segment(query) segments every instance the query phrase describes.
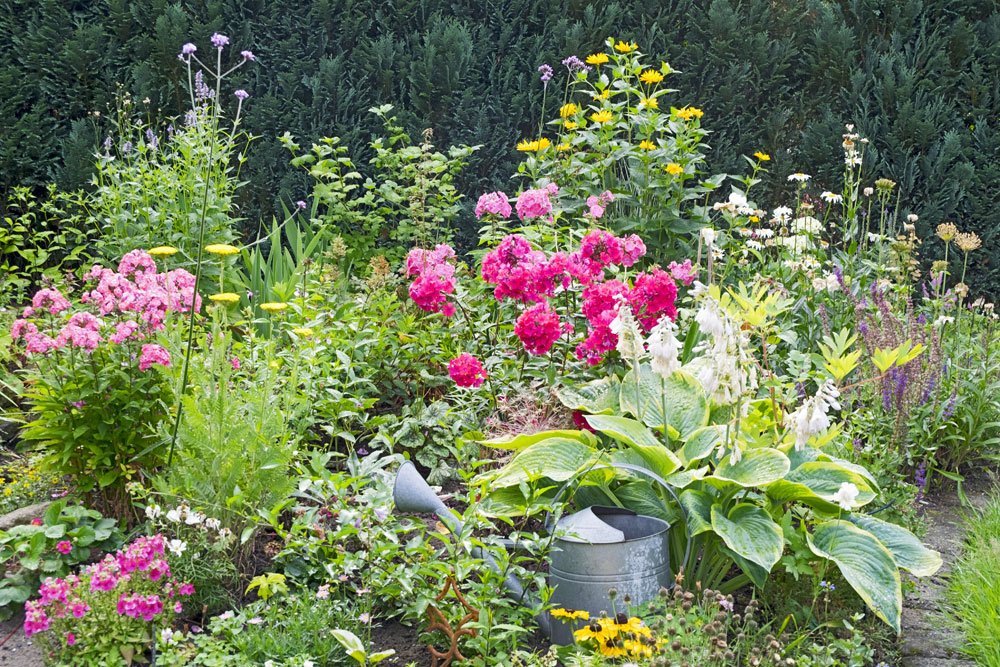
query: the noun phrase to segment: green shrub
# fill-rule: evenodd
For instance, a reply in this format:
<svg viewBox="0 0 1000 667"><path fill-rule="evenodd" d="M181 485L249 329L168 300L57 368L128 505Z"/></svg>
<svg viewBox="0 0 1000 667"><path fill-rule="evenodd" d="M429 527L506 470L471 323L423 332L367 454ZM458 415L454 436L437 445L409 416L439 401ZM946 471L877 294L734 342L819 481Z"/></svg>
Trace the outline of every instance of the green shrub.
<svg viewBox="0 0 1000 667"><path fill-rule="evenodd" d="M979 664L988 667L1000 667L1000 645L997 641L1000 631L1000 591L995 582L1000 581L1000 498L994 497L981 511L974 514L968 520L964 553L952 569L948 587L948 598L954 629L964 635L964 641L958 642L962 650Z"/></svg>

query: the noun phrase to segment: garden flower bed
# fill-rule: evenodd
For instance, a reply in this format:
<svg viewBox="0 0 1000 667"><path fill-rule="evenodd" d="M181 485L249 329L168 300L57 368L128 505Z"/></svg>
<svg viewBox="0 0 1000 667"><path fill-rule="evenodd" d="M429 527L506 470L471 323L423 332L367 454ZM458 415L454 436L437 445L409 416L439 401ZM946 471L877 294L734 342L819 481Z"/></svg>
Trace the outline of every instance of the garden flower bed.
<svg viewBox="0 0 1000 667"><path fill-rule="evenodd" d="M97 156L94 191L77 194L92 233L57 264L59 274L25 278L35 289L6 303L2 398L22 456L4 467L4 509L54 500L39 518L0 533L0 615L16 619L46 665L262 665L268 667L389 664L552 665L895 665L907 582L937 574L942 555L920 542L920 504L935 485L960 485L965 471L996 455L1000 432L995 309L964 278L983 241L950 222L936 228L943 256L924 255L916 228L921 203L901 201L894 181L867 172L867 138L845 126L841 181L818 184L806 173L789 173L784 200L756 200L772 158L758 150L742 175L712 174L704 156L712 119L696 106L672 106L671 67L628 40L608 39L603 50L537 68L546 95L536 132L516 143L524 161L506 189L461 193L459 176L477 147L436 148L429 133L414 143L388 105L371 110L385 123L365 177L336 137L303 148L287 133L281 140L311 188L253 236L240 235L232 198L252 139L240 130L253 93L229 87L232 71L259 66L256 56L217 32L206 45L184 44L178 55L188 74L191 108L186 117L147 125L124 100L115 133ZM474 239L455 234L465 197L480 229Z"/></svg>

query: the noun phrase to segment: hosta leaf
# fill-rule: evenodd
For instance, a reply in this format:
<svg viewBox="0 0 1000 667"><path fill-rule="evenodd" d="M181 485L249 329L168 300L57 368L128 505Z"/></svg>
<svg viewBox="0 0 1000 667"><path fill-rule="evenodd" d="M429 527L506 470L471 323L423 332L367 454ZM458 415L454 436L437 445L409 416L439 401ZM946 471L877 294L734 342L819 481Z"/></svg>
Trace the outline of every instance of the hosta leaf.
<svg viewBox="0 0 1000 667"><path fill-rule="evenodd" d="M743 452L741 460L732 465L727 457L718 465L712 476L708 480L717 479L737 484L744 487L764 486L781 479L787 474L790 468L790 463L787 457L781 452L775 449L767 448L757 448Z"/></svg>
<svg viewBox="0 0 1000 667"><path fill-rule="evenodd" d="M556 390L556 395L566 408L573 410L578 410L593 414L608 414L618 411L619 405L618 401L620 381L615 375L574 387L561 387Z"/></svg>
<svg viewBox="0 0 1000 667"><path fill-rule="evenodd" d="M758 565L768 572L779 561L784 545L784 538L781 528L762 508L750 503L742 503L734 506L728 513L724 513L719 505L713 505L711 509L711 522L714 532L720 536L728 548L749 561Z"/></svg>
<svg viewBox="0 0 1000 667"><path fill-rule="evenodd" d="M691 489L683 491L679 497L680 503L684 511L689 538L699 534L712 531L711 512L713 499L707 492Z"/></svg>
<svg viewBox="0 0 1000 667"><path fill-rule="evenodd" d="M871 533L843 520L832 520L817 525L811 535L807 535L808 546L815 554L833 561L838 567L844 577L875 614L899 633L902 602L901 579L895 562L889 550Z"/></svg>
<svg viewBox="0 0 1000 667"><path fill-rule="evenodd" d="M838 507L832 500L843 482L853 483L859 490L856 507L862 506L872 501L876 495L864 477L857 473L833 462L814 461L804 463L789 472L784 479L776 481L766 487L765 492L775 502L799 501L827 512L838 512Z"/></svg>
<svg viewBox="0 0 1000 667"><path fill-rule="evenodd" d="M930 576L939 570L942 565L942 560L940 554L924 546L916 536L901 526L884 521L868 515L856 514L851 514L848 519L856 525L874 535L890 552L898 567L905 569L917 576Z"/></svg>
<svg viewBox="0 0 1000 667"><path fill-rule="evenodd" d="M706 457L712 453L724 436L726 427L722 425L710 425L695 430L689 434L680 452L683 459L688 464Z"/></svg>
<svg viewBox="0 0 1000 667"><path fill-rule="evenodd" d="M595 448L597 441L594 435L586 430L566 430L550 430L529 434L517 434L480 441L480 444L491 448L518 451L536 443L552 437L560 437L578 440Z"/></svg>
<svg viewBox="0 0 1000 667"><path fill-rule="evenodd" d="M637 388L635 378L635 368L627 373L620 387L620 402L622 410L628 412L653 428L662 428L666 425L668 433L672 430L683 439L708 423L709 407L707 396L701 386L694 377L687 373L679 371L665 379L652 372L647 365L640 365L639 370L639 382Z"/></svg>
<svg viewBox="0 0 1000 667"><path fill-rule="evenodd" d="M636 481L627 483L615 488L614 494L625 507L636 512L637 514L651 516L670 522L674 518L667 512L662 500L650 483L646 481Z"/></svg>
<svg viewBox="0 0 1000 667"><path fill-rule="evenodd" d="M727 547L721 546L720 551L731 558L750 579L756 587L763 588L766 584L769 572L757 564L744 558Z"/></svg>
<svg viewBox="0 0 1000 667"><path fill-rule="evenodd" d="M663 477L670 474L681 467L681 462L672 451L660 443L654 434L640 422L626 417L607 415L590 415L585 418L591 427L625 444L642 457L646 465L654 472Z"/></svg>
<svg viewBox="0 0 1000 667"><path fill-rule="evenodd" d="M485 476L494 488L499 488L516 485L540 477L544 477L554 481L565 481L574 476L591 458L593 451L591 447L574 439L553 437L527 447L519 452L500 470Z"/></svg>
<svg viewBox="0 0 1000 667"><path fill-rule="evenodd" d="M700 468L679 471L666 477L666 481L672 486L683 489L695 481L699 481L705 478L709 471L709 466L704 466Z"/></svg>

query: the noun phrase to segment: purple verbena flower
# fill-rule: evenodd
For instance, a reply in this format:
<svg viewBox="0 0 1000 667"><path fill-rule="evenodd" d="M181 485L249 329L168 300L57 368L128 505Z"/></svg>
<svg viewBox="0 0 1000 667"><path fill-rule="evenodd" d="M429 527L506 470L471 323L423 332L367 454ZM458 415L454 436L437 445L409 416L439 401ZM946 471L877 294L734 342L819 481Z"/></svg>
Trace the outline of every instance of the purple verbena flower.
<svg viewBox="0 0 1000 667"><path fill-rule="evenodd" d="M249 96L248 92L242 89L239 89L234 92L235 97L237 97L241 102L246 100Z"/></svg>
<svg viewBox="0 0 1000 667"><path fill-rule="evenodd" d="M562 64L572 73L578 71L587 72L592 69L588 66L575 55L572 55L562 60Z"/></svg>
<svg viewBox="0 0 1000 667"><path fill-rule="evenodd" d="M245 50L240 52L243 59L249 61L253 62L257 60L256 56L251 50Z"/></svg>
<svg viewBox="0 0 1000 667"><path fill-rule="evenodd" d="M547 64L542 64L544 65L539 66L538 71L541 75L540 78L543 84L547 84L552 78L554 74L552 67Z"/></svg>
<svg viewBox="0 0 1000 667"><path fill-rule="evenodd" d="M299 210L303 210L307 208L307 203L303 200L299 200L296 202L296 206Z"/></svg>
<svg viewBox="0 0 1000 667"><path fill-rule="evenodd" d="M220 50L224 48L230 41L228 37L220 33L214 33L211 38L211 42L216 48Z"/></svg>

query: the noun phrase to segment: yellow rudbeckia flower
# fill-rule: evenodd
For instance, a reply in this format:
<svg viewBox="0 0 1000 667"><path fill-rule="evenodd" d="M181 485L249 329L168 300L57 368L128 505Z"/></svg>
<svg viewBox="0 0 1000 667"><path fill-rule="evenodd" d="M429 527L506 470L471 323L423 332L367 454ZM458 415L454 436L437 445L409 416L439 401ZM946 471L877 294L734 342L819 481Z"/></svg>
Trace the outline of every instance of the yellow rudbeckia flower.
<svg viewBox="0 0 1000 667"><path fill-rule="evenodd" d="M147 251L150 256L157 257L167 257L177 253L178 249L171 246L157 246Z"/></svg>
<svg viewBox="0 0 1000 667"><path fill-rule="evenodd" d="M640 81L646 84L656 84L662 82L664 79L664 74L652 69L647 69L640 75Z"/></svg>
<svg viewBox="0 0 1000 667"><path fill-rule="evenodd" d="M561 619L576 620L589 620L591 615L585 610L576 610L560 608L553 608L550 613L552 617Z"/></svg>
<svg viewBox="0 0 1000 667"><path fill-rule="evenodd" d="M600 124L604 124L609 122L613 120L613 115L610 110L603 109L599 111L594 113L590 116L590 120L596 123Z"/></svg>
<svg viewBox="0 0 1000 667"><path fill-rule="evenodd" d="M586 63L590 65L597 66L607 63L609 60L608 54L601 52L603 53L596 53L591 55L586 58Z"/></svg>
<svg viewBox="0 0 1000 667"><path fill-rule="evenodd" d="M210 252L208 253L224 256L234 255L239 253L239 249L229 244L213 244L205 247L205 251Z"/></svg>

